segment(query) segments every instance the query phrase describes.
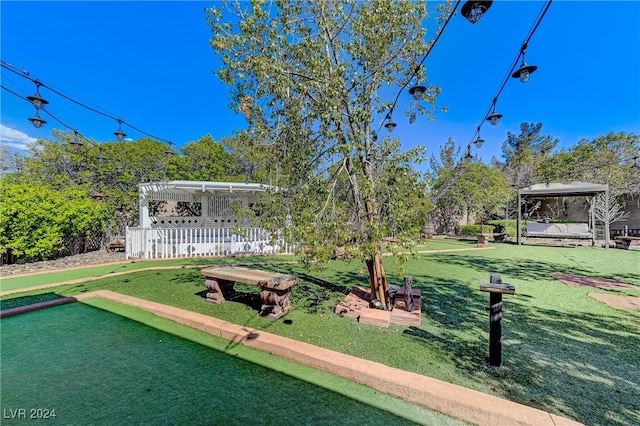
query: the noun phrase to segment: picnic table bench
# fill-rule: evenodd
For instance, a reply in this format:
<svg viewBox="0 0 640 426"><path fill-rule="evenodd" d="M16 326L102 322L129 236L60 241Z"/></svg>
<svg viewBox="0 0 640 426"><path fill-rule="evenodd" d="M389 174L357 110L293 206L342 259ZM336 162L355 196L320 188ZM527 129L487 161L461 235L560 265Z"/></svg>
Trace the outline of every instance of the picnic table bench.
<svg viewBox="0 0 640 426"><path fill-rule="evenodd" d="M476 234L478 242L477 243L477 247L482 248L486 247L488 242L490 238L493 238L495 242L496 241L503 241L505 236L505 233L478 233L480 234Z"/></svg>
<svg viewBox="0 0 640 426"><path fill-rule="evenodd" d="M625 249L629 249L632 241L640 241L640 237L628 236L615 236L614 240L616 244L616 248Z"/></svg>
<svg viewBox="0 0 640 426"><path fill-rule="evenodd" d="M291 304L290 299L291 287L298 282L298 278L294 276L234 266L218 266L201 270L202 274L205 278L205 284L208 290L206 297L206 302L218 304L235 297L234 283L238 282L261 287L260 297L262 302L260 316L274 320L279 318L290 310Z"/></svg>
<svg viewBox="0 0 640 426"><path fill-rule="evenodd" d="M116 250L120 250L124 251L126 249L126 245L125 243L126 241L124 236L120 236L115 238L115 239L108 243L107 248L108 252L115 252Z"/></svg>

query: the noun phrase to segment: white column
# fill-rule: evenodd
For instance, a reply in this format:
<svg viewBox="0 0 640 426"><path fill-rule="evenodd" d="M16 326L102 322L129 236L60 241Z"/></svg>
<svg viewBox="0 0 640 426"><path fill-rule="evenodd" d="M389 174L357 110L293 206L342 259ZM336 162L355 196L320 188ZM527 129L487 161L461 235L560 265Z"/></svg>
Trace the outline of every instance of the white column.
<svg viewBox="0 0 640 426"><path fill-rule="evenodd" d="M605 222L604 226L605 230L604 229L605 235L605 250L608 249L609 243L609 219L610 221L609 212L609 196L608 185L605 191Z"/></svg>
<svg viewBox="0 0 640 426"><path fill-rule="evenodd" d="M147 199L146 186L143 184L139 184L139 226L142 228L150 228L149 206L148 205L149 200Z"/></svg>

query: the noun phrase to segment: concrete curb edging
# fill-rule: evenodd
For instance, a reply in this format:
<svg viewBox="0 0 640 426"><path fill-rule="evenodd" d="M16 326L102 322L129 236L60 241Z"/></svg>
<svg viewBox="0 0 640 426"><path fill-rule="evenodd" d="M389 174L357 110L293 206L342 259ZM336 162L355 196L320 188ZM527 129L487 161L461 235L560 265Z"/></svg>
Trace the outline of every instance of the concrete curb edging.
<svg viewBox="0 0 640 426"><path fill-rule="evenodd" d="M0 310L0 318L16 315L41 309L71 303L80 300L76 297L63 297L57 299L41 302L36 303L3 310Z"/></svg>
<svg viewBox="0 0 640 426"><path fill-rule="evenodd" d="M544 426L577 426L581 423L537 409L425 376L337 352L262 331L248 328L205 315L105 290L99 290L68 298L59 299L2 311L0 317L4 317L56 305L77 301L81 301L96 297L140 308L160 316L219 337L300 363L314 367L440 412L479 425L494 425L498 424Z"/></svg>

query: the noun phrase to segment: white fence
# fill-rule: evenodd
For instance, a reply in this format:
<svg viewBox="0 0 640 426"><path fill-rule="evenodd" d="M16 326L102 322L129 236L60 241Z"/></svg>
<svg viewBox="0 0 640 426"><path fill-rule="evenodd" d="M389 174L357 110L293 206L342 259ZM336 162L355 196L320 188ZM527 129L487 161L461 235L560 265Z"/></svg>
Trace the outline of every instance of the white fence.
<svg viewBox="0 0 640 426"><path fill-rule="evenodd" d="M294 251L291 246L285 243L283 239L273 235L261 228L190 228L178 229L174 228L156 229L128 227L126 231L126 259L174 258L191 257L226 256L241 254L290 254Z"/></svg>

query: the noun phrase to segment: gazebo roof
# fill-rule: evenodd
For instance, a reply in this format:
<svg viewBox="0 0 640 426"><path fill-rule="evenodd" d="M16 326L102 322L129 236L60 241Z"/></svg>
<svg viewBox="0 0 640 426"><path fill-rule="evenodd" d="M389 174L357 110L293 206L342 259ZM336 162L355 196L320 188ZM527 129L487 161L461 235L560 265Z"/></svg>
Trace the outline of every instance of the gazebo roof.
<svg viewBox="0 0 640 426"><path fill-rule="evenodd" d="M608 185L598 184L583 182L573 182L569 183L560 183L538 184L525 188L519 189L519 194L525 196L552 197L591 195L595 195L599 193L604 193L608 191Z"/></svg>
<svg viewBox="0 0 640 426"><path fill-rule="evenodd" d="M223 182L195 181L191 181L173 180L175 181L152 182L139 184L139 187L142 192L169 192L176 191L194 193L202 192L219 193L248 193L263 192L267 190L267 186L263 184L253 183Z"/></svg>

